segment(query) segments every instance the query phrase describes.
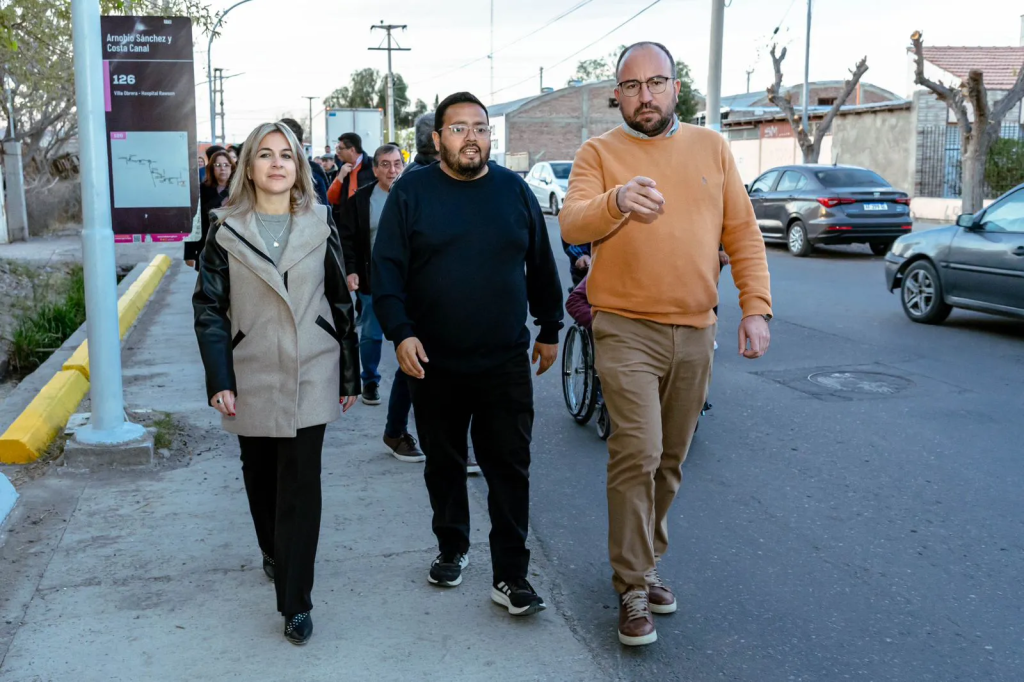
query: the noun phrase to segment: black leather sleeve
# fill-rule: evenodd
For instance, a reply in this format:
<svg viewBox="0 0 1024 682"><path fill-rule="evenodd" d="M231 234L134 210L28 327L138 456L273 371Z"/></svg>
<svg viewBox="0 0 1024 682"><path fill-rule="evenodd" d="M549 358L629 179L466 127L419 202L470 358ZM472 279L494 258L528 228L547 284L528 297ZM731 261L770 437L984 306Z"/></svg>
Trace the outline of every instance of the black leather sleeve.
<svg viewBox="0 0 1024 682"><path fill-rule="evenodd" d="M352 298L347 286L340 237L336 228L331 225L331 233L328 239L325 260L325 293L332 312L334 326L340 340L341 352L341 376L339 397L354 396L361 394L358 342Z"/></svg>
<svg viewBox="0 0 1024 682"><path fill-rule="evenodd" d="M205 371L208 400L223 390L238 391L233 366L231 325L228 315L230 304L230 287L228 257L226 252L217 242L216 235L221 226L217 225L211 227L199 258L199 273L193 298L194 326Z"/></svg>

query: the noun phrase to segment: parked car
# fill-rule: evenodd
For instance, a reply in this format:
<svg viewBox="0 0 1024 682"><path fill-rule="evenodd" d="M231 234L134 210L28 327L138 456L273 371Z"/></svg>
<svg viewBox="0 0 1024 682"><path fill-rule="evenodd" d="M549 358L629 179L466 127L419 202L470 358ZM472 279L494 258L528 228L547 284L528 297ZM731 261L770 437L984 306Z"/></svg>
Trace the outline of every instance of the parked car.
<svg viewBox="0 0 1024 682"><path fill-rule="evenodd" d="M884 255L897 238L911 230L912 226L909 209L910 199L906 193L897 190L873 171L851 166L829 165L800 165L774 168L764 173L747 188L762 235L766 241L784 241L793 255L802 257L810 254L816 245L867 243L875 255Z"/></svg>
<svg viewBox="0 0 1024 682"><path fill-rule="evenodd" d="M912 321L929 324L939 324L947 318L954 307L1024 319L1024 183L1006 193L986 209L976 214L961 214L956 224L913 233L899 238L885 258L886 284L890 293L899 287L904 311Z"/></svg>
<svg viewBox="0 0 1024 682"><path fill-rule="evenodd" d="M572 161L552 161L537 163L526 177L526 181L536 196L542 207L547 207L552 215L558 215L565 198L569 177L572 167Z"/></svg>

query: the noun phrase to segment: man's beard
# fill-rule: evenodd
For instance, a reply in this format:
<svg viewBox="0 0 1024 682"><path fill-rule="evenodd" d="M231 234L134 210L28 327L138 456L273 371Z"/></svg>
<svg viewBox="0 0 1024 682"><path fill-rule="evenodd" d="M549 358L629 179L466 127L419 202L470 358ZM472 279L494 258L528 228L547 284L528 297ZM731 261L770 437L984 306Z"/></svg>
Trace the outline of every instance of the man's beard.
<svg viewBox="0 0 1024 682"><path fill-rule="evenodd" d="M674 111L667 116L658 108L653 104L646 104L639 107L633 114L633 119L626 118L626 122L629 127L634 130L650 137L655 137L663 133L673 123ZM649 121L639 121L640 115L648 111L652 111L658 114L658 117Z"/></svg>
<svg viewBox="0 0 1024 682"><path fill-rule="evenodd" d="M479 175L481 168L485 166L489 159L489 149L485 152L477 142L466 142L457 149L453 149L442 143L440 153L441 157L447 167L458 176L467 179L473 179ZM474 146L478 151L478 158L474 161L464 161L460 154L463 150Z"/></svg>

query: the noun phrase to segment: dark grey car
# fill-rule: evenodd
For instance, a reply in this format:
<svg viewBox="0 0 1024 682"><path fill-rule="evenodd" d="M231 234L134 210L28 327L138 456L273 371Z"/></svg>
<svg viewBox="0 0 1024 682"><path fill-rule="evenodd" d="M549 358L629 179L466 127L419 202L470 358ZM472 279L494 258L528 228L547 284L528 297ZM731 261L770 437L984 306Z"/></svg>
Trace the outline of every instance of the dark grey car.
<svg viewBox="0 0 1024 682"><path fill-rule="evenodd" d="M889 292L899 287L904 311L915 322L938 324L946 319L954 307L1024 319L1024 183L1005 194L985 210L973 215L966 214L959 217L957 224L913 233L896 240L886 258L886 282Z"/></svg>
<svg viewBox="0 0 1024 682"><path fill-rule="evenodd" d="M912 229L908 195L896 189L873 171L851 166L827 165L801 165L774 168L763 174L749 186L748 191L764 240L785 242L793 256L808 256L817 244L844 244L867 243L876 255L885 255L893 241Z"/></svg>

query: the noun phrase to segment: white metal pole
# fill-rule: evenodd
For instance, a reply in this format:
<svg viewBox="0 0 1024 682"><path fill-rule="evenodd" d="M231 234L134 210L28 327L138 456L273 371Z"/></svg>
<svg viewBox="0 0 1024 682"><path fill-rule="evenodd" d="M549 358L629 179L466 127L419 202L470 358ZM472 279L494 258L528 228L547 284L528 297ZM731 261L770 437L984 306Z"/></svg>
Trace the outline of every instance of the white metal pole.
<svg viewBox="0 0 1024 682"><path fill-rule="evenodd" d="M802 94L802 102L803 106L802 117L802 124L805 131L810 135L809 124L809 115L808 111L809 101L809 67L810 45L812 14L812 0L807 0L807 18L806 31L804 80Z"/></svg>
<svg viewBox="0 0 1024 682"><path fill-rule="evenodd" d="M84 226L82 236L90 374L91 417L89 425L77 431L76 436L80 442L98 444L118 444L141 438L145 432L142 426L125 422L117 299L115 251L111 215L107 152L99 2L95 0L71 0L76 102L79 132L83 218Z"/></svg>
<svg viewBox="0 0 1024 682"><path fill-rule="evenodd" d="M387 96L388 130L389 138L384 142L391 142L396 140L395 129L395 111L394 88L394 78L392 70L391 30L390 26L387 31L388 49L388 67Z"/></svg>
<svg viewBox="0 0 1024 682"><path fill-rule="evenodd" d="M490 5L490 52L489 56L490 66L490 98L489 102L492 106L495 104L494 97L495 93L494 82L494 0L491 0Z"/></svg>
<svg viewBox="0 0 1024 682"><path fill-rule="evenodd" d="M212 67L212 44L217 30L228 13L237 7L252 0L241 0L230 7L219 16L210 33L208 43L207 58L208 56L207 72L209 87L210 127L211 133L210 138L211 144L216 144L216 108L214 96L213 74Z"/></svg>
<svg viewBox="0 0 1024 682"><path fill-rule="evenodd" d="M712 0L711 44L709 62L709 77L706 104L706 127L717 131L721 131L721 90L722 68L722 56L724 33L724 0Z"/></svg>

